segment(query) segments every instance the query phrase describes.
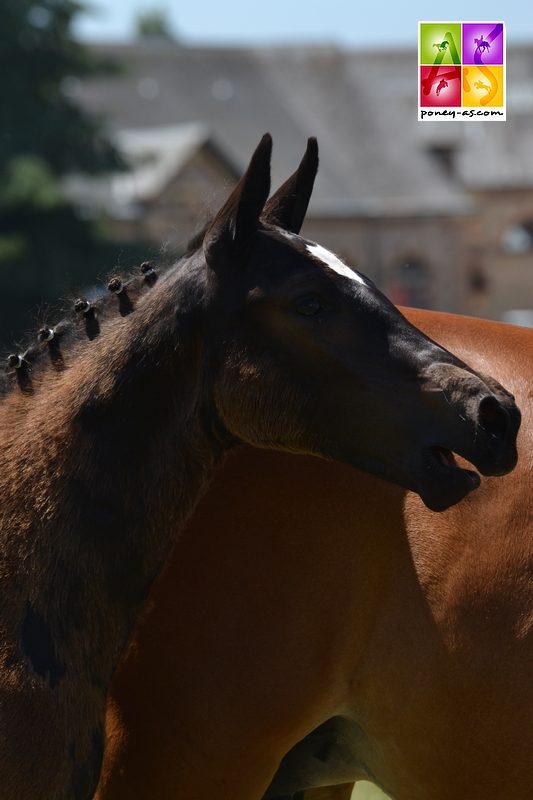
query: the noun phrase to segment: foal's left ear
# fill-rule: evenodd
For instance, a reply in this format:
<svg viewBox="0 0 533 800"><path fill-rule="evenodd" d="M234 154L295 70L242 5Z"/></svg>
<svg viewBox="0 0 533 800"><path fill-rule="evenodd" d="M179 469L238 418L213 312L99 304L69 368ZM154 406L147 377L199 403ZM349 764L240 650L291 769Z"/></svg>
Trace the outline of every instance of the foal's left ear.
<svg viewBox="0 0 533 800"><path fill-rule="evenodd" d="M316 138L312 137L308 139L306 151L298 168L266 203L263 213L263 219L287 231L298 234L303 224L312 192L318 168L318 147Z"/></svg>
<svg viewBox="0 0 533 800"><path fill-rule="evenodd" d="M272 136L267 133L262 138L253 155L246 171L224 205L216 215L204 238L204 253L208 264L215 269L220 262L225 260L227 256L238 256L244 254L250 245L258 229L259 220L270 191L270 166L272 147Z"/></svg>

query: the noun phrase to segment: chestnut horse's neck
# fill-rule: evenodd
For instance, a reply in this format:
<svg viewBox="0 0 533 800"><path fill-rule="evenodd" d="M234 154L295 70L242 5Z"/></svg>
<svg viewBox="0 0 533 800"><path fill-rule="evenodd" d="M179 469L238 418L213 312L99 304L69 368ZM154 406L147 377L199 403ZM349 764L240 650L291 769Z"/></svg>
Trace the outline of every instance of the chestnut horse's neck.
<svg viewBox="0 0 533 800"><path fill-rule="evenodd" d="M35 701L43 704L43 720L50 719L50 706L56 708L53 718L65 718L75 763L85 750L97 765L101 740L99 719L93 719L93 741L78 740L78 731L87 726L86 717L103 708L108 683L151 583L211 473L222 447L203 423L207 357L198 300L203 286L178 264L140 301L134 314L109 321L95 341L80 345L67 368L53 374L45 369L31 394L13 391L0 402L0 456L0 572L3 576L0 627L5 632L0 651L2 675L10 674L24 692L30 675L35 682ZM76 778L83 790L84 776Z"/></svg>

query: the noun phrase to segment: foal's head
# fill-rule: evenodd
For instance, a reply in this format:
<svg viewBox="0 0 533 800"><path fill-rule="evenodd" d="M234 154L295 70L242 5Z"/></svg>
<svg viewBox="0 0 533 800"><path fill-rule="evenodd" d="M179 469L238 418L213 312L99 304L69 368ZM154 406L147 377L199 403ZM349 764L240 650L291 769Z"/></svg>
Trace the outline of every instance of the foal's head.
<svg viewBox="0 0 533 800"><path fill-rule="evenodd" d="M512 397L497 382L484 379L412 326L370 281L323 247L299 236L318 166L316 141L311 139L300 167L269 201L271 140L268 135L262 139L243 178L207 230L199 249L190 257L193 270L202 272L207 283L206 315L210 357L209 406L222 428L237 440L258 446L319 455L340 460L418 492L429 507L440 510L458 501L479 484L478 473L458 467L451 451L466 457L484 474L500 474L513 468L516 460L515 440L520 418Z"/></svg>

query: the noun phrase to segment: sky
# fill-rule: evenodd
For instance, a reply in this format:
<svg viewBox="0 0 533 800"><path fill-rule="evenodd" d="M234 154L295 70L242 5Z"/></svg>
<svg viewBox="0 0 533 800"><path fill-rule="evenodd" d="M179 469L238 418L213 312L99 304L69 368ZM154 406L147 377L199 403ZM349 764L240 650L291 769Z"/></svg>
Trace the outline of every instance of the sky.
<svg viewBox="0 0 533 800"><path fill-rule="evenodd" d="M234 44L263 44L295 42L328 42L357 47L388 46L416 46L417 21L505 21L508 42L533 41L533 17L530 0L485 0L481 2L449 0L442 4L443 16L438 4L427 1L403 2L399 0L362 2L358 0L292 0L182 0L86 0L92 5L92 13L81 16L76 28L77 35L84 40L95 41L104 40L121 41L132 39L133 21L139 11L164 9L178 37L188 44L203 43Z"/></svg>

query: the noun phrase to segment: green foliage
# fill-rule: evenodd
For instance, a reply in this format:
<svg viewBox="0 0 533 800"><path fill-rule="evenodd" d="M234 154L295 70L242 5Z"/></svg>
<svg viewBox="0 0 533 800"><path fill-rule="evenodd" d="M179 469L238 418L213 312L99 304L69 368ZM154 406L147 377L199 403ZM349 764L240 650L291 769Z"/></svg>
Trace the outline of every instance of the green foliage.
<svg viewBox="0 0 533 800"><path fill-rule="evenodd" d="M167 13L162 9L149 10L139 13L135 21L135 26L137 37L157 37L172 40L174 37L172 31L171 25L168 19Z"/></svg>
<svg viewBox="0 0 533 800"><path fill-rule="evenodd" d="M84 7L75 0L0 0L0 70L2 86L0 102L0 339L5 346L12 336L19 336L38 306L56 299L74 286L82 287L94 281L97 274L112 266L120 251L100 240L92 223L84 219L62 197L60 177L71 171L94 173L121 166L120 159L101 131L99 121L91 118L74 102L68 89L74 83L110 68L108 64L95 63L88 51L71 37L72 22Z"/></svg>
<svg viewBox="0 0 533 800"><path fill-rule="evenodd" d="M94 173L117 164L117 157L113 149L99 133L97 124L73 103L64 90L70 77L85 78L100 70L102 66L92 62L85 49L71 38L70 29L73 19L83 9L80 3L67 0L0 0L0 73L2 77L2 90L0 94L0 118L2 122L0 141L0 174L2 178L9 161L16 156L31 154L43 159L56 176L75 169Z"/></svg>
<svg viewBox="0 0 533 800"><path fill-rule="evenodd" d="M36 208L48 209L60 204L63 199L57 181L54 177L47 163L40 157L33 155L19 155L8 161L3 174L3 180L0 186L0 211L15 207L32 206Z"/></svg>

